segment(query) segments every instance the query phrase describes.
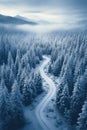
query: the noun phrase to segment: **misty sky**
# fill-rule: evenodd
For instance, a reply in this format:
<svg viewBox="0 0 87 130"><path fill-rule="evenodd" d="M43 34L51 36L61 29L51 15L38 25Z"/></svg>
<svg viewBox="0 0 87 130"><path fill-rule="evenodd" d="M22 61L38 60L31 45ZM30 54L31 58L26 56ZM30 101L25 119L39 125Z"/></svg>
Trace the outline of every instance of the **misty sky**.
<svg viewBox="0 0 87 130"><path fill-rule="evenodd" d="M33 20L40 21L45 21L51 24L55 24L60 27L65 27L63 26L70 27L80 27L78 26L85 27L86 29L87 23L87 0L0 0L0 13L2 14L14 16L17 15L21 15L29 18Z"/></svg>

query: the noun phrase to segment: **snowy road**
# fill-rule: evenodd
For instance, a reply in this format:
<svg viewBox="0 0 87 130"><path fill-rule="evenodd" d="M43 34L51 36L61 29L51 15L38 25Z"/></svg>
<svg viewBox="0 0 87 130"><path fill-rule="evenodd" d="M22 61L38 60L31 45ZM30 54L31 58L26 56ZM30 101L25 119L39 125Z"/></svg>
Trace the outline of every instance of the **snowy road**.
<svg viewBox="0 0 87 130"><path fill-rule="evenodd" d="M68 126L64 118L61 117L60 113L58 113L58 110L56 114L56 112L55 110L54 115L54 116L58 118L55 118L59 121L62 121L62 124L60 125L55 126L57 125L55 125L56 121L54 117L52 115L52 118L48 118L49 116L47 117L45 116L49 114L50 116L50 113L47 113L47 109L49 108L49 104L51 103L51 106L52 104L54 109L53 101L52 103L51 100L52 99L55 97L56 89L56 87L52 79L51 80L45 72L44 69L49 63L50 62L50 58L46 56L43 56L43 60L44 59L38 68L40 71L40 73L42 77L45 81L48 89L48 93L46 94L45 92L45 96L43 95L44 93L43 93L37 97L33 103L27 107L25 107L24 112L27 122L26 126L22 129L20 130L68 130L73 129L69 126ZM59 80L59 82L58 85L60 82ZM51 107L52 109L52 105ZM57 116L55 115L57 114Z"/></svg>
<svg viewBox="0 0 87 130"><path fill-rule="evenodd" d="M39 104L36 108L35 111L36 116L40 124L43 129L44 130L53 130L53 129L50 123L46 118L44 112L44 111L50 100L54 97L56 90L55 84L54 83L47 75L44 71L44 69L49 62L50 62L50 58L46 56L43 56L44 60L44 61L40 67L40 73L42 77L46 82L48 85L49 89L48 93Z"/></svg>

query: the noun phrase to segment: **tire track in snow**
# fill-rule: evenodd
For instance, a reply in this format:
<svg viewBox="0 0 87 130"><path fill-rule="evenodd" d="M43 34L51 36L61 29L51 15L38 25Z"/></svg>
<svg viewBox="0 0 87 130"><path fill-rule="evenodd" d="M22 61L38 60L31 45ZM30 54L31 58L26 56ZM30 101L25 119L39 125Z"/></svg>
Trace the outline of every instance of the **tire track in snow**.
<svg viewBox="0 0 87 130"><path fill-rule="evenodd" d="M44 60L44 61L40 67L40 73L42 77L46 82L48 84L49 90L47 94L39 104L36 108L35 111L36 116L40 124L43 129L44 130L53 130L51 125L49 121L46 119L44 111L50 100L54 97L56 90L55 84L54 83L47 75L44 71L44 69L49 62L50 62L50 58L46 56L43 56Z"/></svg>

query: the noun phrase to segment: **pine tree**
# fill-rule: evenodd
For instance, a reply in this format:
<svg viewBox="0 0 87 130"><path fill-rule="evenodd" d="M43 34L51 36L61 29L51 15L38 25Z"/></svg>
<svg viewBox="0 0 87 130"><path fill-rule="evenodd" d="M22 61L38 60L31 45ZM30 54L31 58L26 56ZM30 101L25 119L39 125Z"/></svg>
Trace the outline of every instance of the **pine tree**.
<svg viewBox="0 0 87 130"><path fill-rule="evenodd" d="M28 105L32 102L32 93L33 91L30 84L32 83L30 83L28 78L25 78L25 80L23 88L23 94L22 92L23 98L23 104L27 106Z"/></svg>
<svg viewBox="0 0 87 130"><path fill-rule="evenodd" d="M82 59L84 58L80 59L80 61L78 60L75 70L74 79L76 81L78 77L78 75L83 75L85 70L85 68L84 59Z"/></svg>
<svg viewBox="0 0 87 130"><path fill-rule="evenodd" d="M26 53L22 58L21 60L21 64L22 68L26 67L26 66L28 63L28 57Z"/></svg>
<svg viewBox="0 0 87 130"><path fill-rule="evenodd" d="M10 50L8 54L8 59L7 63L10 68L12 67L10 66L14 63L13 60Z"/></svg>
<svg viewBox="0 0 87 130"><path fill-rule="evenodd" d="M31 69L29 63L26 64L26 68L28 75L31 71Z"/></svg>
<svg viewBox="0 0 87 130"><path fill-rule="evenodd" d="M53 66L53 73L55 76L59 76L59 74L60 74L63 62L64 59L62 55L59 59L59 56L58 58L55 62Z"/></svg>
<svg viewBox="0 0 87 130"><path fill-rule="evenodd" d="M19 65L17 76L17 81L20 86L20 82L23 69L21 63Z"/></svg>
<svg viewBox="0 0 87 130"><path fill-rule="evenodd" d="M12 86L14 82L15 79L14 74L11 68L10 72L9 83L10 91L11 93Z"/></svg>
<svg viewBox="0 0 87 130"><path fill-rule="evenodd" d="M42 79L40 73L35 73L34 76L34 84L36 88L37 94L39 94L43 91L42 84Z"/></svg>
<svg viewBox="0 0 87 130"><path fill-rule="evenodd" d="M28 55L29 63L31 68L35 68L36 63L35 54L33 50L33 47L32 50L31 48L29 52L28 50L28 54L26 55ZM32 61L32 59L33 59L33 60Z"/></svg>
<svg viewBox="0 0 87 130"><path fill-rule="evenodd" d="M56 97L56 104L58 109L59 109L60 103L60 101L62 94L63 89L66 82L64 79L62 79L60 84L58 86Z"/></svg>
<svg viewBox="0 0 87 130"><path fill-rule="evenodd" d="M20 62L21 63L19 51L18 49L15 62L15 69L16 77L18 72L19 66Z"/></svg>
<svg viewBox="0 0 87 130"><path fill-rule="evenodd" d="M17 81L15 81L12 87L11 97L11 101L13 105L12 104L13 112L13 118L12 123L14 127L19 127L24 124L24 116L22 102L22 96L21 96Z"/></svg>
<svg viewBox="0 0 87 130"><path fill-rule="evenodd" d="M11 69L14 75L14 78L16 78L15 66L15 64L12 64L11 67Z"/></svg>
<svg viewBox="0 0 87 130"><path fill-rule="evenodd" d="M1 67L1 79L5 80L5 73L6 67L4 63L3 64Z"/></svg>
<svg viewBox="0 0 87 130"><path fill-rule="evenodd" d="M5 36L1 35L1 39L0 40L1 40L0 45L0 64L5 63L5 59L6 57L5 52L6 54L6 43L4 41L4 37Z"/></svg>
<svg viewBox="0 0 87 130"><path fill-rule="evenodd" d="M70 99L69 90L67 84L65 84L61 95L60 102L59 110L63 113L64 113L66 109L67 111L70 107Z"/></svg>
<svg viewBox="0 0 87 130"><path fill-rule="evenodd" d="M79 114L79 117L77 123L78 124L77 129L80 130L87 130L87 100L86 100L82 108L82 113Z"/></svg>
<svg viewBox="0 0 87 130"><path fill-rule="evenodd" d="M76 123L78 116L78 115L81 111L82 106L86 97L86 87L85 82L86 84L85 80L84 75L83 76L79 76L77 82L75 84L73 94L71 98L71 102L70 115L71 121L72 123Z"/></svg>
<svg viewBox="0 0 87 130"><path fill-rule="evenodd" d="M21 94L23 93L23 89L26 76L26 70L25 67L22 71L21 76L20 74L20 78L18 76L16 77L20 79L17 79L20 81L18 81L19 85ZM21 72L17 73L19 74ZM20 71L22 70L18 70Z"/></svg>
<svg viewBox="0 0 87 130"><path fill-rule="evenodd" d="M14 74L12 70L9 66L6 66L5 74L5 78L4 78L6 86L7 87L9 92L11 92L12 85L14 81L15 77L14 78Z"/></svg>
<svg viewBox="0 0 87 130"><path fill-rule="evenodd" d="M32 79L34 79L33 74L30 74L29 83L29 88L31 88L32 92L32 98L35 98L37 95L37 91L34 80Z"/></svg>
<svg viewBox="0 0 87 130"><path fill-rule="evenodd" d="M1 119L3 129L4 129L8 128L11 122L11 103L10 103L8 91L6 87L3 79L1 80L0 89L0 121Z"/></svg>
<svg viewBox="0 0 87 130"><path fill-rule="evenodd" d="M67 82L67 84L69 88L69 92L70 96L72 95L74 82L73 80L74 74L75 65L74 64L73 55L71 55L68 60L68 64L67 62L66 67L64 74L64 76Z"/></svg>

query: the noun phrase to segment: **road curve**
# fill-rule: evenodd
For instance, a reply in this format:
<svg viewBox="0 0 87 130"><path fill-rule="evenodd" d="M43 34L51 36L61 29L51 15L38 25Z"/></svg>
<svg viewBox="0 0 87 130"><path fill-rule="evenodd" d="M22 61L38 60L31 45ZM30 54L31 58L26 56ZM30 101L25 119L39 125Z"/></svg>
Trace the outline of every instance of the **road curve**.
<svg viewBox="0 0 87 130"><path fill-rule="evenodd" d="M36 116L43 130L53 130L50 123L46 118L44 112L44 111L50 100L54 97L56 90L55 84L54 83L47 75L44 71L44 69L49 62L50 62L50 58L46 56L43 56L44 61L40 67L40 73L43 79L47 82L49 89L48 93L47 94L39 104L36 108L35 111Z"/></svg>

